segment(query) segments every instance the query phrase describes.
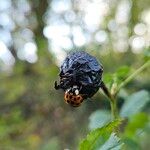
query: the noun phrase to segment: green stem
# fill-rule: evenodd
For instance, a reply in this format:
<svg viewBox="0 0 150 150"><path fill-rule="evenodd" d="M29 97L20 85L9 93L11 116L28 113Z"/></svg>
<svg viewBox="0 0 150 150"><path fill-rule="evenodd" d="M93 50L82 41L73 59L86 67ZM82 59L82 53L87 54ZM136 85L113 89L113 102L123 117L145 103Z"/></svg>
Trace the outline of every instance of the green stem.
<svg viewBox="0 0 150 150"><path fill-rule="evenodd" d="M116 100L109 91L105 84L104 85L104 81L103 83L102 81L101 88L110 101L111 110L112 120L117 119L118 115L118 112L116 103L117 101Z"/></svg>
<svg viewBox="0 0 150 150"><path fill-rule="evenodd" d="M150 60L145 63L138 69L132 74L127 78L118 86L117 90L116 90L114 95L116 96L116 95L120 90L122 88L127 84L135 77L146 68L150 65Z"/></svg>
<svg viewBox="0 0 150 150"><path fill-rule="evenodd" d="M111 109L112 120L114 120L118 118L118 112L116 102L116 100L112 100L110 101Z"/></svg>
<svg viewBox="0 0 150 150"><path fill-rule="evenodd" d="M104 81L103 83L102 81L101 88L106 96L107 96L110 101L111 108L112 120L117 119L118 115L118 113L117 104L116 104L117 102L115 98L115 97L122 87L123 87L128 83L136 76L146 68L150 65L150 60L148 61L144 64L132 74L119 85L115 92L113 92L113 94L109 92L109 91L105 84L104 85Z"/></svg>

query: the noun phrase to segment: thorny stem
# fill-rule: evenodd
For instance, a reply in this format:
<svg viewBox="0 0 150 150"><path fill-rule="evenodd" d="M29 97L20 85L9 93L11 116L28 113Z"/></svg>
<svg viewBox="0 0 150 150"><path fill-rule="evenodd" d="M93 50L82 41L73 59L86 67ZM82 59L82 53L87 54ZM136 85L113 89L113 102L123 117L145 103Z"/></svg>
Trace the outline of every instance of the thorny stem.
<svg viewBox="0 0 150 150"><path fill-rule="evenodd" d="M111 107L112 120L117 119L118 115L118 112L116 104L116 100L115 99L109 91L105 84L104 85L104 81L103 83L102 81L101 88L107 97L109 98Z"/></svg>
<svg viewBox="0 0 150 150"><path fill-rule="evenodd" d="M114 96L116 96L118 92L119 92L122 87L123 87L128 83L141 72L150 65L150 60L145 63L138 69L132 74L127 78L120 84L115 92Z"/></svg>

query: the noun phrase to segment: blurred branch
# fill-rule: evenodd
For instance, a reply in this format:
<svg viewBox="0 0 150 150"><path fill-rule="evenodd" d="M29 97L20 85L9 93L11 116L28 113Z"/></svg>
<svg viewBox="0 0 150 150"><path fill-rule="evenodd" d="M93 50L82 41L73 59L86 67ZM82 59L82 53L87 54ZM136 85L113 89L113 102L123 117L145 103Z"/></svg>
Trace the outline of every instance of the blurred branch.
<svg viewBox="0 0 150 150"><path fill-rule="evenodd" d="M44 56L50 56L50 53L48 51L48 41L44 35L43 34L43 30L45 26L44 19L43 19L49 5L51 1L49 0L50 1L46 0L41 0L37 2L38 1L35 0L31 1L32 7L33 12L36 14L37 24L38 22L37 26L34 30L35 39L38 49L38 55L39 57L43 55L44 53Z"/></svg>
<svg viewBox="0 0 150 150"><path fill-rule="evenodd" d="M38 22L38 26L37 27L34 31L36 35L39 35L44 37L45 38L43 35L43 29L45 25L43 19L44 14L45 14L47 9L49 5L47 0L38 1L38 3L36 0L32 0L34 1L31 1L32 7L33 12L35 12L37 21Z"/></svg>
<svg viewBox="0 0 150 150"><path fill-rule="evenodd" d="M19 60L17 56L16 50L15 49L13 44L10 48L10 51L12 55L13 55L16 60Z"/></svg>

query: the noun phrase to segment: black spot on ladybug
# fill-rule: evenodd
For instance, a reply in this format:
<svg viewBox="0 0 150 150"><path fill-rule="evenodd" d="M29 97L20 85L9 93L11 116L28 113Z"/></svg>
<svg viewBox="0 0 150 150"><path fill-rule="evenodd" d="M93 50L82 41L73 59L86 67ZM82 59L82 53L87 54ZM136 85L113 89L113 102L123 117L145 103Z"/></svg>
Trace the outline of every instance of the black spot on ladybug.
<svg viewBox="0 0 150 150"><path fill-rule="evenodd" d="M71 104L74 104L73 100L72 102L71 100Z"/></svg>
<svg viewBox="0 0 150 150"><path fill-rule="evenodd" d="M80 100L80 97L77 97L77 100Z"/></svg>
<svg viewBox="0 0 150 150"><path fill-rule="evenodd" d="M103 68L100 62L97 61L96 58L83 51L78 51L68 55L62 64L60 68L60 75L59 73L60 79L60 83L58 86L56 81L55 83L55 89L62 89L67 93L70 95L77 95L76 100L74 98L74 101L79 101L80 103L76 105L80 105L84 99L92 97L99 89L101 86L102 82L102 78ZM65 99L72 99L72 97L65 94ZM71 105L74 105L71 100Z"/></svg>

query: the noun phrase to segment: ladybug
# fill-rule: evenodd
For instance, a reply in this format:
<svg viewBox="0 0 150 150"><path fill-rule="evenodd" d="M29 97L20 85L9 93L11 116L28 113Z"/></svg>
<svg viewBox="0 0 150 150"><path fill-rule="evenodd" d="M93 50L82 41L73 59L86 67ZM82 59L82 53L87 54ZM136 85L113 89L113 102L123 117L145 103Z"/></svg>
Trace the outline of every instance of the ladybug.
<svg viewBox="0 0 150 150"><path fill-rule="evenodd" d="M59 76L60 78L60 82L58 85L56 80L55 82L55 86L54 86L56 90L61 89L64 91L64 99L66 103L72 105L70 106L76 107L80 106L83 101L88 98L90 98L98 91L102 84L102 78L103 68L100 62L97 61L96 58L83 51L75 51L77 52L70 53L66 58L62 64L60 68L60 72Z"/></svg>
<svg viewBox="0 0 150 150"><path fill-rule="evenodd" d="M64 98L65 102L70 104L75 107L76 107L80 106L83 101L83 99L82 95L79 94L79 90L78 90L77 86L73 86L72 88L68 89L65 93Z"/></svg>

